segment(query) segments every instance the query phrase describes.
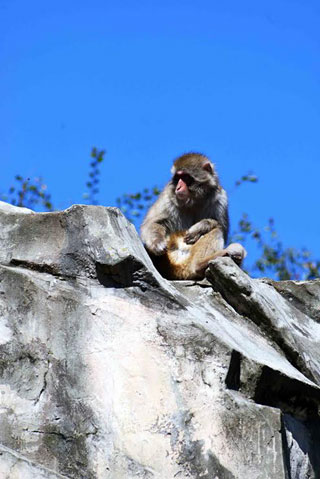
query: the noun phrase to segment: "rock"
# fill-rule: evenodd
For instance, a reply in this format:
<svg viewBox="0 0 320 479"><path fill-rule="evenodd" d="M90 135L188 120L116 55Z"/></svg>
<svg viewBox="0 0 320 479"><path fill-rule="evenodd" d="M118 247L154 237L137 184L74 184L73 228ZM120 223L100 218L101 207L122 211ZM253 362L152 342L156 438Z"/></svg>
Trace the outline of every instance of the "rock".
<svg viewBox="0 0 320 479"><path fill-rule="evenodd" d="M17 478L30 479L63 479L67 476L63 476L38 464L36 464L12 450L3 446L0 446L0 477L3 479L13 479Z"/></svg>
<svg viewBox="0 0 320 479"><path fill-rule="evenodd" d="M76 205L62 212L38 213L0 203L0 401L0 472L4 478L135 479L190 479L303 479L320 477L319 366L319 314L320 282L276 282L251 279L228 258L219 258L210 264L205 281L196 283L188 281L167 282L156 272L133 227L116 208Z"/></svg>

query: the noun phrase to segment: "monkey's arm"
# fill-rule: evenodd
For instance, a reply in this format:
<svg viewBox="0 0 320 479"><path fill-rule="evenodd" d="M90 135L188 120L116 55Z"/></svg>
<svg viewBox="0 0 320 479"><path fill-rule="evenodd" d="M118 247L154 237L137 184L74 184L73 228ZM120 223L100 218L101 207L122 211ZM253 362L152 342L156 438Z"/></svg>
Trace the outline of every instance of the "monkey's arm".
<svg viewBox="0 0 320 479"><path fill-rule="evenodd" d="M193 244L197 242L199 238L215 228L220 227L222 230L224 242L226 243L228 238L229 225L228 202L227 194L223 188L219 187L207 210L203 212L205 218L192 225L188 230L185 237L185 242L188 244ZM223 243L219 246L223 248L224 244Z"/></svg>
<svg viewBox="0 0 320 479"><path fill-rule="evenodd" d="M226 192L222 187L220 187L215 198L214 205L213 204L214 217L218 222L222 228L224 240L225 243L227 243L229 230L229 221L228 204L228 200Z"/></svg>
<svg viewBox="0 0 320 479"><path fill-rule="evenodd" d="M158 256L165 253L167 246L167 229L165 225L169 214L167 210L167 198L164 190L157 200L151 207L148 212L145 219L142 224L140 230L141 238L147 249L152 253Z"/></svg>
<svg viewBox="0 0 320 479"><path fill-rule="evenodd" d="M209 219L203 219L199 221L189 228L186 233L185 238L185 243L189 244L193 244L197 242L198 241L200 237L209 232L215 228L220 226L217 220L207 218Z"/></svg>
<svg viewBox="0 0 320 479"><path fill-rule="evenodd" d="M227 240L229 227L228 204L227 194L223 188L219 187L216 194L212 199L203 212L204 219L202 219L188 229L185 238L185 242L188 244L193 244L197 242L199 238L213 229L219 227L221 228L223 235L224 242L219 246L222 248Z"/></svg>
<svg viewBox="0 0 320 479"><path fill-rule="evenodd" d="M141 228L141 237L143 242L148 250L157 256L163 254L166 250L167 246L166 231L165 227L155 222L151 222L145 221Z"/></svg>

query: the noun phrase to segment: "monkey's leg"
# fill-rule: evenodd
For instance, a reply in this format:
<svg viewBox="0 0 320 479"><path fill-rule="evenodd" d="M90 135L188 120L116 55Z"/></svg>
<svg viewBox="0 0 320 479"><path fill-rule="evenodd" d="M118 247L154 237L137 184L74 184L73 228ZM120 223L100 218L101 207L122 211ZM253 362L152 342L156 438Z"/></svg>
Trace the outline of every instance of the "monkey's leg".
<svg viewBox="0 0 320 479"><path fill-rule="evenodd" d="M209 261L215 257L216 254L221 255L221 251L223 250L224 242L222 227L218 226L201 237L195 244L191 246L191 250L188 271L188 279L198 279L204 277L204 272L208 265Z"/></svg>
<svg viewBox="0 0 320 479"><path fill-rule="evenodd" d="M184 240L185 236L185 232L182 231L171 234L168 238L166 254L159 258L158 267L156 266L159 271L165 278L173 280L189 279L189 271L190 257L192 246L186 244Z"/></svg>
<svg viewBox="0 0 320 479"><path fill-rule="evenodd" d="M199 261L195 269L195 273L200 277L204 277L205 270L206 270L210 261L218 257L222 257L227 256L231 257L235 263L241 266L243 259L246 257L247 253L245 249L241 244L237 243L232 243L226 248L216 252L213 254L208 256L201 261Z"/></svg>

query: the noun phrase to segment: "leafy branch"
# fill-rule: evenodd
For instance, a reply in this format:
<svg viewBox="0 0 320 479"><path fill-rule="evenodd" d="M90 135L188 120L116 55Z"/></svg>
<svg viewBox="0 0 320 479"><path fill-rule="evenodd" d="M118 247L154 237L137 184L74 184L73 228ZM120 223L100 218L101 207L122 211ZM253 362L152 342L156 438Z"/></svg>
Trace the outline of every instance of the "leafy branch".
<svg viewBox="0 0 320 479"><path fill-rule="evenodd" d="M1 194L1 199L10 203L16 206L34 209L38 206L43 208L47 211L53 211L53 205L51 200L51 196L47 191L47 185L43 181L41 177L36 178L32 181L28 178L24 178L20 175L16 175L14 183L9 189L8 194Z"/></svg>
<svg viewBox="0 0 320 479"><path fill-rule="evenodd" d="M105 150L99 150L94 147L91 152L91 158L89 174L89 179L86 183L87 189L88 187L88 192L83 194L84 199L86 199L89 204L96 205L98 204L97 196L99 192L100 175L101 173L99 166L104 160Z"/></svg>
<svg viewBox="0 0 320 479"><path fill-rule="evenodd" d="M139 222L156 198L160 193L160 190L156 187L150 189L146 188L141 192L136 193L132 194L124 194L116 199L117 206L123 213L127 218L130 221L137 227L137 223Z"/></svg>
<svg viewBox="0 0 320 479"><path fill-rule="evenodd" d="M232 236L231 242L237 241L245 244L252 239L258 248L259 255L249 270L253 276L256 272L258 276L265 275L272 277L278 280L286 280L291 279L295 280L308 279L313 279L320 276L320 261L313 258L310 251L305 248L299 248L285 247L279 237L275 227L274 219L269 217L268 224L263 228L257 228L249 219L247 214L243 213ZM258 178L254 175L249 174L242 177L234 183L236 188L245 182L257 183Z"/></svg>
<svg viewBox="0 0 320 479"><path fill-rule="evenodd" d="M232 239L234 241L239 241L245 243L250 239L254 240L260 252L260 255L249 269L252 275L256 272L259 276L263 275L273 277L279 280L290 280L313 279L320 276L320 261L313 258L310 251L305 248L299 248L285 247L279 237L274 225L274 220L270 218L267 225L263 229L259 229L254 226L248 218L248 215L244 213L238 223L238 228Z"/></svg>

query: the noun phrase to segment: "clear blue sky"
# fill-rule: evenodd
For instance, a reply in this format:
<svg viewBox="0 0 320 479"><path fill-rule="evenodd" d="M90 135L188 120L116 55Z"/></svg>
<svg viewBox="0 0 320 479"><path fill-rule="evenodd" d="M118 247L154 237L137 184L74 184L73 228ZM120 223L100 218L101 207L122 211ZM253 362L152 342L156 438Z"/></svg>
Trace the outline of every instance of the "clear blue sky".
<svg viewBox="0 0 320 479"><path fill-rule="evenodd" d="M242 211L246 211L257 225L263 226L272 215L282 239L288 245L307 246L320 258L319 182L320 138L320 4L317 0L222 1L211 0L113 1L44 1L0 0L0 130L1 192L6 192L15 174L44 177L56 207L61 208L82 200L88 168L89 153L93 145L107 150L101 181L100 203L114 206L116 197L125 192L136 192L145 186L162 185L168 180L172 159L183 152L195 150L205 153L215 162L223 184L230 194L231 218L234 226ZM259 183L234 191L234 181L250 170L259 176Z"/></svg>

